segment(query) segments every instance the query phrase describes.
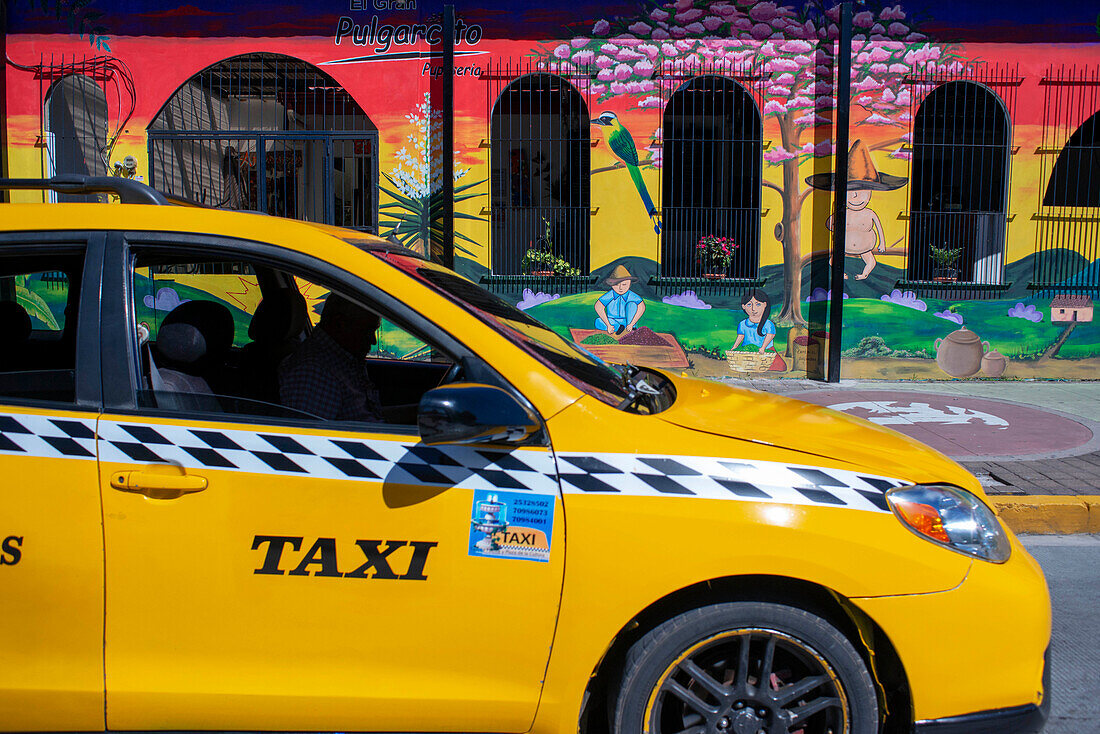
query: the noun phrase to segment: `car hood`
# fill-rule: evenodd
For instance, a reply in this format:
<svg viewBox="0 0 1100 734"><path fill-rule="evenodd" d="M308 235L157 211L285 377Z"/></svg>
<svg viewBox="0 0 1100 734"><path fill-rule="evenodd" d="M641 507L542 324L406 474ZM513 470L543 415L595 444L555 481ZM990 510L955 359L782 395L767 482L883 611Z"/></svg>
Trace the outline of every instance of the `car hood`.
<svg viewBox="0 0 1100 734"><path fill-rule="evenodd" d="M658 416L665 421L684 428L777 447L839 462L847 468L914 482L947 482L980 492L977 480L953 460L914 439L866 420L795 399L702 380L672 377L678 394L673 405Z"/></svg>

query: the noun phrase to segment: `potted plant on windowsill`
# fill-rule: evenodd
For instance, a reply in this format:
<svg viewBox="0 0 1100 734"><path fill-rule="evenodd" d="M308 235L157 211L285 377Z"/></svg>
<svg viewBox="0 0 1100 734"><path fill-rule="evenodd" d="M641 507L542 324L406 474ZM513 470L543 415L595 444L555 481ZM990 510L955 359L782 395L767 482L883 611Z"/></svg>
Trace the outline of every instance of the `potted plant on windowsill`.
<svg viewBox="0 0 1100 734"><path fill-rule="evenodd" d="M933 262L933 281L943 283L956 282L958 278L958 271L955 265L963 251L963 247L949 247L945 242L943 247L929 246L930 256Z"/></svg>
<svg viewBox="0 0 1100 734"><path fill-rule="evenodd" d="M731 238L708 234L701 237L696 245L696 259L702 268L704 278L717 280L728 277L728 270L739 245Z"/></svg>
<svg viewBox="0 0 1100 734"><path fill-rule="evenodd" d="M543 216L544 233L524 255L521 261L521 267L524 272L534 277L567 276L580 276L581 272L564 259L553 254L552 229L549 220Z"/></svg>
<svg viewBox="0 0 1100 734"><path fill-rule="evenodd" d="M548 250L532 248L526 251L521 261L521 267L526 274L535 277L566 276L581 276L581 271L573 266L565 259L555 255Z"/></svg>

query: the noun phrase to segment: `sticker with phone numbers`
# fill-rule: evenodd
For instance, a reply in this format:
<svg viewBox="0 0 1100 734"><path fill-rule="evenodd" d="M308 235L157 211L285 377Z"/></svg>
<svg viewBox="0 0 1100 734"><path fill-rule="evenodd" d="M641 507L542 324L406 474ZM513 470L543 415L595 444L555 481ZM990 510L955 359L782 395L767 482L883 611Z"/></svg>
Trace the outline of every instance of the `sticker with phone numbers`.
<svg viewBox="0 0 1100 734"><path fill-rule="evenodd" d="M555 504L553 496L488 490L475 490L470 525L469 556L549 562L550 555Z"/></svg>

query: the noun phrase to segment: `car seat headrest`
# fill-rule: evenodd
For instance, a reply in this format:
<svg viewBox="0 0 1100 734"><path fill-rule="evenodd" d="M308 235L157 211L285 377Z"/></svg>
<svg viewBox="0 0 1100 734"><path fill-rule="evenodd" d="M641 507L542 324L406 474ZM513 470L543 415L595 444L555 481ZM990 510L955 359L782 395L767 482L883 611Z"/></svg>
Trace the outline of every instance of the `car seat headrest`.
<svg viewBox="0 0 1100 734"><path fill-rule="evenodd" d="M199 361L207 352L207 342L202 332L195 326L188 323L177 322L164 325L160 328L157 338L157 349L166 358L174 363L189 365Z"/></svg>
<svg viewBox="0 0 1100 734"><path fill-rule="evenodd" d="M250 322L248 336L255 342L281 342L302 332L308 318L305 299L296 291L284 290L265 296L258 306Z"/></svg>
<svg viewBox="0 0 1100 734"><path fill-rule="evenodd" d="M167 315L161 325L158 336L158 347L160 342L159 334L163 334L165 327L175 324L188 324L196 328L201 334L205 342L205 354L208 358L216 360L224 356L232 345L234 334L234 321L231 313L226 305L212 301L193 300L179 305Z"/></svg>
<svg viewBox="0 0 1100 734"><path fill-rule="evenodd" d="M26 341L30 335L32 328L31 319L26 310L18 303L14 301L2 301L0 305L0 340L5 346Z"/></svg>

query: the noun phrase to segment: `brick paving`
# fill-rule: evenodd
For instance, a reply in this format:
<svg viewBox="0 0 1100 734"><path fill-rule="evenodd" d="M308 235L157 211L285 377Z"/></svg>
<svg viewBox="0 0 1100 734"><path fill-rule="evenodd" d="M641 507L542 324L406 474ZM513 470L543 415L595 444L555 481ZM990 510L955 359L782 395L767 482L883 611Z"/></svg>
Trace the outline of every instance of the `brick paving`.
<svg viewBox="0 0 1100 734"><path fill-rule="evenodd" d="M1049 459L986 462L982 461L965 461L961 464L978 477L989 495L1100 495L1100 450L1078 456Z"/></svg>

